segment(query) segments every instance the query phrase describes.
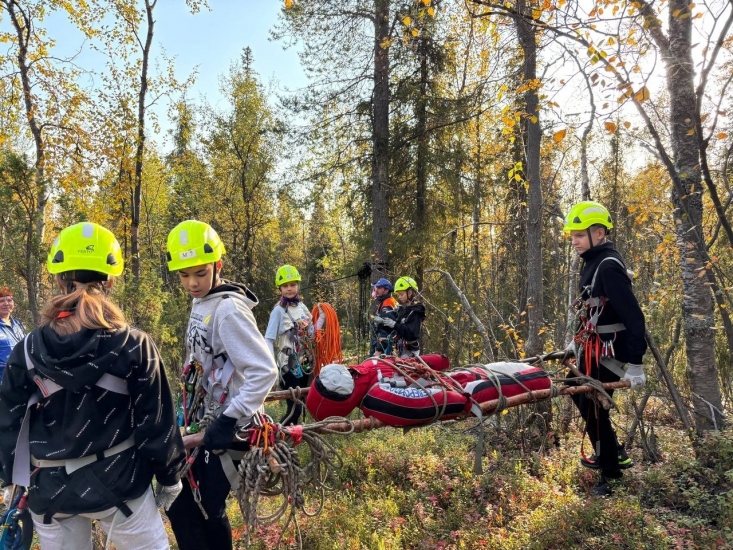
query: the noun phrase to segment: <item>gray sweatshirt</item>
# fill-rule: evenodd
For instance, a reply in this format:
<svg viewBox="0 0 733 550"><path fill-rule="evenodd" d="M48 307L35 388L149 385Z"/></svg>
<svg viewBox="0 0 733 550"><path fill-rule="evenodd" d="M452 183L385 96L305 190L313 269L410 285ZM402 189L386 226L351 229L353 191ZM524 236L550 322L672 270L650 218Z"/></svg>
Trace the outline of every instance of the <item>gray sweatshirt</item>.
<svg viewBox="0 0 733 550"><path fill-rule="evenodd" d="M259 302L256 297L245 285L226 281L204 297L194 299L187 332L187 349L189 357L203 364L203 386L207 393L205 405L215 407L218 415L222 413L234 418L239 418L242 424L247 423L256 411L261 408L267 395L277 378L277 371L273 357L264 338L258 329L251 309Z"/></svg>

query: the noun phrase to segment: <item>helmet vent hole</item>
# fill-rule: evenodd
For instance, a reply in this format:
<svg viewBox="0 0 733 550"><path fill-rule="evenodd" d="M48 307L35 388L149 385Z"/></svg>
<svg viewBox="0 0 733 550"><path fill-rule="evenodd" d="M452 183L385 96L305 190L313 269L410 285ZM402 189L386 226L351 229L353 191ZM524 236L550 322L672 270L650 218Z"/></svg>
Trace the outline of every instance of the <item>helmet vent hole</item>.
<svg viewBox="0 0 733 550"><path fill-rule="evenodd" d="M54 256L52 263L62 263L64 260L64 254L62 250L58 250Z"/></svg>
<svg viewBox="0 0 733 550"><path fill-rule="evenodd" d="M210 254L214 252L213 248L207 243L205 243L204 247L204 251L206 254Z"/></svg>
<svg viewBox="0 0 733 550"><path fill-rule="evenodd" d="M107 256L107 264L110 265L117 265L118 263L113 254L111 253L110 252Z"/></svg>

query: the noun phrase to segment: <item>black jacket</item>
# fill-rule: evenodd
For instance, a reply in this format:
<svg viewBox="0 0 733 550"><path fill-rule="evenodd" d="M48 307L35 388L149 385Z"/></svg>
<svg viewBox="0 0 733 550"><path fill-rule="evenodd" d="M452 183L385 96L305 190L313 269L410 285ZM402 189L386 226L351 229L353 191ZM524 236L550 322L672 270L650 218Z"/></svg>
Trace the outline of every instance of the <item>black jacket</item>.
<svg viewBox="0 0 733 550"><path fill-rule="evenodd" d="M593 247L581 255L584 263L580 276L581 299L585 300L590 297L605 297L607 301L598 321L597 326L624 323L626 330L615 333L614 347L615 358L624 363L641 364L647 346L645 338L645 318L632 289L631 281L624 267L614 260L601 261L607 258L614 257L623 262L621 256L614 248L613 243L608 242ZM614 339L614 333L601 335L601 339L608 340ZM590 285L597 270L596 282L591 290Z"/></svg>
<svg viewBox="0 0 733 550"><path fill-rule="evenodd" d="M101 459L68 475L64 467L41 468L31 479L29 502L31 510L38 514L47 514L54 500L63 500L62 505L51 510L70 514L101 511L112 507L110 495L124 502L142 495L155 476L162 485L173 485L178 482L185 457L182 440L177 426L171 393L157 349L148 335L134 328L114 331L84 329L71 335L60 336L47 325L29 334L29 352L37 373L43 379L51 379L64 389L44 398L30 410L30 453L37 459L66 460L100 453L134 436L134 446L117 454ZM16 442L29 398L39 390L27 368L23 341L13 349L0 389L0 476L7 483L11 479ZM108 391L94 384L106 373L127 380L128 395ZM98 481L110 491L107 495Z"/></svg>
<svg viewBox="0 0 733 550"><path fill-rule="evenodd" d="M394 331L396 335L407 343L416 342L420 339L421 326L425 316L425 307L421 302L414 303L400 306L397 311L397 316ZM411 351L413 348L408 346Z"/></svg>

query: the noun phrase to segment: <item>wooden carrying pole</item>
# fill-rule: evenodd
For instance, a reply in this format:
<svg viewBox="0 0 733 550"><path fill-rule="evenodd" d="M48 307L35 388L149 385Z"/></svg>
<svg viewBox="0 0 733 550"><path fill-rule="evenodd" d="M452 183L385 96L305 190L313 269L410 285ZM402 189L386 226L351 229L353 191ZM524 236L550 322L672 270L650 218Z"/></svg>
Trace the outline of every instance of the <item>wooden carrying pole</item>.
<svg viewBox="0 0 733 550"><path fill-rule="evenodd" d="M348 433L354 432L359 433L387 426L385 423L373 418L365 418L351 421L335 422L313 428L313 432L326 434L335 432ZM506 408L509 408L550 398L554 392L551 388L544 390L537 390L506 398ZM558 395L573 395L587 393L595 391L593 387L583 385L579 386L571 386L555 387ZM183 437L187 450L199 446L203 443L203 432ZM500 400L496 399L480 404L481 411L484 416L493 413L499 405ZM605 390L612 390L630 388L630 382L621 380L622 381L601 384ZM268 397L267 401L292 397L289 391L272 392ZM305 388L301 390L301 394L305 393Z"/></svg>

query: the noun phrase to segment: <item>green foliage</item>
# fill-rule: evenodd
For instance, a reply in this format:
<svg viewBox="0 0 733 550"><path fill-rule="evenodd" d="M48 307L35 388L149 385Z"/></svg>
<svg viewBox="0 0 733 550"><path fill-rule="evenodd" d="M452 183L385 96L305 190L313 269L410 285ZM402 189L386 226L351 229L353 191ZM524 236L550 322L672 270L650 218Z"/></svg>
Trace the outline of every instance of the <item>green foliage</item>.
<svg viewBox="0 0 733 550"><path fill-rule="evenodd" d="M679 444L681 434L670 430L664 432L663 443L668 461L659 465L637 464L615 488L614 496L604 499L587 496L598 475L578 466L579 433L573 433L564 446L536 459L536 464L491 428L486 435L491 444L483 458L484 475L472 474L474 438L456 425L414 429L403 435L401 430L383 429L352 436L331 436L345 462L332 492L328 493L320 516L299 518L304 549L348 549L471 550L476 549L513 550L590 549L595 550L642 549L646 550L727 548L733 541L730 490L733 485L733 432L729 429L705 440L694 459L690 448ZM251 548L272 548L280 535L278 526L260 527ZM283 538L286 548L295 548L295 533L288 529ZM235 519L235 533L241 534L239 519Z"/></svg>

